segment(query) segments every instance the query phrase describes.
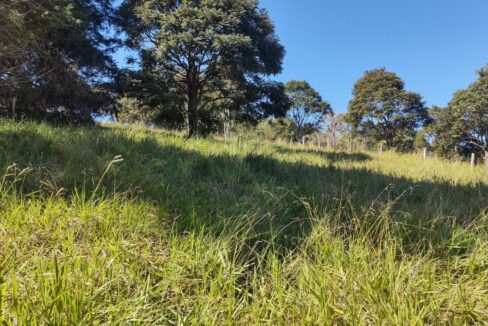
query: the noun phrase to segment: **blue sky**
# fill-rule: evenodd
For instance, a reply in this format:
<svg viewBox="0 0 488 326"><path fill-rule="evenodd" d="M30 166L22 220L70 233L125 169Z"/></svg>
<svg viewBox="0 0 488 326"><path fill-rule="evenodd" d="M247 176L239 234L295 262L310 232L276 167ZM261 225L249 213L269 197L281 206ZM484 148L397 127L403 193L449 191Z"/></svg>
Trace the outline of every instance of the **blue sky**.
<svg viewBox="0 0 488 326"><path fill-rule="evenodd" d="M446 105L456 90L467 86L476 79L475 71L488 63L488 0L282 0L260 0L261 6L267 9L276 27L277 32L287 51L283 72L277 79L286 82L292 79L307 80L331 104L336 112L345 112L354 82L363 75L366 70L383 67L398 74L406 83L407 89L423 94L427 105ZM117 61L123 65L125 51L119 51L116 56Z"/></svg>
<svg viewBox="0 0 488 326"><path fill-rule="evenodd" d="M330 102L337 113L346 110L354 82L363 75L365 70L383 67L395 72L405 81L408 89L422 94L428 105L446 105L455 91L468 85L476 79L475 70L488 63L488 0L282 0L261 0L261 6L267 9L276 26L277 32L287 51L283 73L277 78L282 81L293 79L306 80Z"/></svg>

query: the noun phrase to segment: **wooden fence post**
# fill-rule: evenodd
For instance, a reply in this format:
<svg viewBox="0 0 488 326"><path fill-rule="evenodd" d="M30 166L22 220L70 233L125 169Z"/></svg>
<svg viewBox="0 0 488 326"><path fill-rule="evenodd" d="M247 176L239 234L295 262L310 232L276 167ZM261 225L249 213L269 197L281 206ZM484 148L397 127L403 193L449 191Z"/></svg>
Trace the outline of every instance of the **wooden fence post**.
<svg viewBox="0 0 488 326"><path fill-rule="evenodd" d="M380 155L382 155L384 150L383 145L384 144L380 144Z"/></svg>
<svg viewBox="0 0 488 326"><path fill-rule="evenodd" d="M424 147L423 154L424 159L426 160L428 157L428 152L427 147Z"/></svg>
<svg viewBox="0 0 488 326"><path fill-rule="evenodd" d="M473 153L472 152L471 157L470 165L472 169L475 167L476 157L475 153Z"/></svg>
<svg viewBox="0 0 488 326"><path fill-rule="evenodd" d="M353 149L353 145L352 141L349 141L349 145L348 149L350 153L351 153Z"/></svg>

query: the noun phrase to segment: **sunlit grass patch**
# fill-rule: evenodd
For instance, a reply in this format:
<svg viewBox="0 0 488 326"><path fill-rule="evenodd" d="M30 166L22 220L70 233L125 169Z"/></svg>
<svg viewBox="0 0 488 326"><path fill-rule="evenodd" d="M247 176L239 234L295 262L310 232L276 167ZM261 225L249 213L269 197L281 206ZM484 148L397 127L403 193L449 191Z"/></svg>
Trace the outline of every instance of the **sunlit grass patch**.
<svg viewBox="0 0 488 326"><path fill-rule="evenodd" d="M226 141L220 138L189 140L176 133L115 126L108 128L57 128L43 124L0 122L1 177L0 193L0 319L8 325L63 324L211 324L335 324L344 325L395 324L488 324L488 174L482 167L472 170L465 164L392 153L338 153L322 149L271 143Z"/></svg>

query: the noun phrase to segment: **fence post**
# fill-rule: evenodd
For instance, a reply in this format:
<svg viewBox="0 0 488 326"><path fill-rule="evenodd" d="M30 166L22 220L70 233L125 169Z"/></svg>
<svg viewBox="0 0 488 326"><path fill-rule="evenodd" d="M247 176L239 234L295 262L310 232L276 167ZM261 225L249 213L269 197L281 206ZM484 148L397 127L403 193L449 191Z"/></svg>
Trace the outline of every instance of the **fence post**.
<svg viewBox="0 0 488 326"><path fill-rule="evenodd" d="M319 135L317 142L319 148L321 148L321 140Z"/></svg>
<svg viewBox="0 0 488 326"><path fill-rule="evenodd" d="M424 159L426 160L428 157L428 152L427 147L424 147L423 154Z"/></svg>
<svg viewBox="0 0 488 326"><path fill-rule="evenodd" d="M380 155L382 155L384 150L383 145L384 144L380 144Z"/></svg>
<svg viewBox="0 0 488 326"><path fill-rule="evenodd" d="M488 149L486 150L485 151L485 165L488 170Z"/></svg>
<svg viewBox="0 0 488 326"><path fill-rule="evenodd" d="M352 141L349 141L349 148L348 149L350 153L351 153L353 149L353 145Z"/></svg>
<svg viewBox="0 0 488 326"><path fill-rule="evenodd" d="M470 165L472 169L475 167L476 157L475 153L473 153L472 152L471 157Z"/></svg>

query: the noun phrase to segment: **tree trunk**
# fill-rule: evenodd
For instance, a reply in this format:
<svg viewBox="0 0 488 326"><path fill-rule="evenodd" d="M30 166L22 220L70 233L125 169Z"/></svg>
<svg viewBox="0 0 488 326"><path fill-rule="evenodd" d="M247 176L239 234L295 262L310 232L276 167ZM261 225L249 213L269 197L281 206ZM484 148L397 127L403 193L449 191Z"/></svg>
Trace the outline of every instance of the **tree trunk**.
<svg viewBox="0 0 488 326"><path fill-rule="evenodd" d="M188 104L188 135L190 138L198 135L198 111L196 106Z"/></svg>
<svg viewBox="0 0 488 326"><path fill-rule="evenodd" d="M303 146L303 135L301 129L302 128L298 128L296 132L296 141L299 145L301 143Z"/></svg>
<svg viewBox="0 0 488 326"><path fill-rule="evenodd" d="M198 89L195 83L188 83L187 105L188 107L188 135L190 138L198 135L199 130L198 129L198 124L199 120L198 113Z"/></svg>
<svg viewBox="0 0 488 326"><path fill-rule="evenodd" d="M12 119L15 120L16 118L16 110L17 98L15 95L12 99Z"/></svg>

